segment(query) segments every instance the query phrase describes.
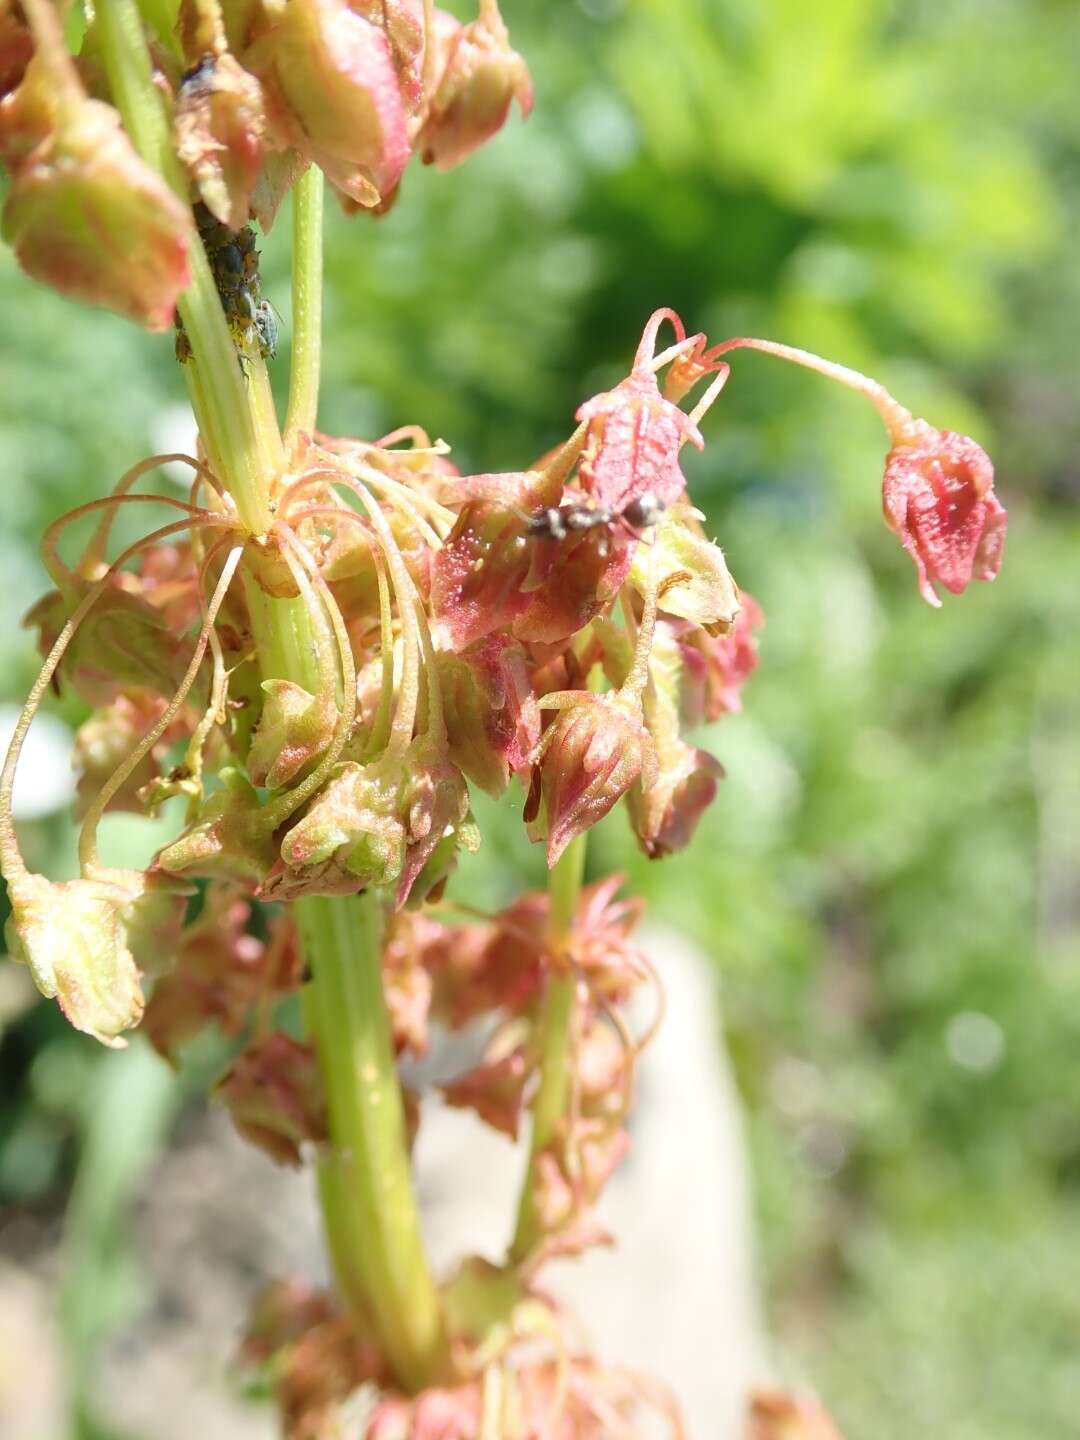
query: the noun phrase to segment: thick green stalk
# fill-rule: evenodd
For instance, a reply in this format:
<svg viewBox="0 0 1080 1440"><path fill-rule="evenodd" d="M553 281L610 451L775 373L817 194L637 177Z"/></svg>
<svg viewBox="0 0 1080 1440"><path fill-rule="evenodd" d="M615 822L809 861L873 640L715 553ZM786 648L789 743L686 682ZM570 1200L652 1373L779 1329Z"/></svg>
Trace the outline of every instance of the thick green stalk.
<svg viewBox="0 0 1080 1440"><path fill-rule="evenodd" d="M397 1377L408 1388L419 1389L444 1371L446 1355L441 1309L423 1251L411 1180L403 1099L395 1069L391 1030L381 979L382 905L377 895L303 899L295 905L302 945L314 978L305 995L305 1010L327 1091L331 1148L321 1163L320 1188L332 1254L342 1287L376 1330Z"/></svg>
<svg viewBox="0 0 1080 1440"><path fill-rule="evenodd" d="M281 467L282 453L264 365L258 357L249 358L241 368L203 247L193 235L189 250L191 283L179 298L178 309L191 343L198 380L190 389L199 397L198 423L211 452L217 456L223 471L221 477L235 500L242 521L256 534L264 533L269 523L268 478ZM173 148L169 124L153 81L150 57L136 0L100 0L96 12L101 54L115 103L138 152L187 203L188 185Z"/></svg>
<svg viewBox="0 0 1080 1440"><path fill-rule="evenodd" d="M415 1389L445 1374L446 1350L440 1301L424 1255L411 1180L405 1119L381 977L381 908L377 897L311 898L296 905L302 944L314 978L304 999L326 1086L333 1147L319 1180L331 1257L360 1329L377 1332L399 1383ZM269 528L271 493L283 465L283 451L263 363L252 356L241 370L203 246L191 245L192 282L178 305L195 357L185 368L196 417L214 467L233 496L243 523L258 536ZM98 0L100 45L114 99L139 153L187 200L188 188L173 151L168 123L153 82L149 55L135 0ZM303 275L295 291L294 325L300 338L299 375L294 384L289 412L296 424L314 423L318 381L321 292L321 177L309 180L297 203L297 251ZM265 678L287 678L316 694L321 680L308 610L301 600L274 600L247 574L245 584L256 651Z"/></svg>
<svg viewBox="0 0 1080 1440"><path fill-rule="evenodd" d="M541 1235L536 1206L536 1166L539 1155L552 1142L568 1110L572 1037L576 982L572 976L560 970L553 970L548 979L541 1020L541 1079L532 1106L532 1131L529 1161L521 1193L515 1232L509 1258L520 1263L530 1254ZM556 963L570 931L582 885L586 852L585 834L571 842L549 876L550 911L548 944Z"/></svg>
<svg viewBox="0 0 1080 1440"><path fill-rule="evenodd" d="M320 376L323 266L323 174L317 166L311 165L295 185L293 192L293 270L292 274L293 328L289 392L285 428L287 441L298 432L312 433L315 427Z"/></svg>

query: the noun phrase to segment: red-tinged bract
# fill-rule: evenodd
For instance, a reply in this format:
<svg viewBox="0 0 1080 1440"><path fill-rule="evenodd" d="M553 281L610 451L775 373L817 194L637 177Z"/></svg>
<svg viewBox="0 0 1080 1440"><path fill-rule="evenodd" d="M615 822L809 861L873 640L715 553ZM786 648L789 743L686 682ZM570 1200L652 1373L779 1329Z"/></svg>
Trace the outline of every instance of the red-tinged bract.
<svg viewBox="0 0 1080 1440"><path fill-rule="evenodd" d="M997 577L1003 556L1007 513L993 492L994 469L984 450L971 438L916 422L890 451L887 458L883 486L883 504L886 520L916 564L921 594L933 607L942 604L934 588L938 584L952 594L961 594L973 580L991 581Z"/></svg>

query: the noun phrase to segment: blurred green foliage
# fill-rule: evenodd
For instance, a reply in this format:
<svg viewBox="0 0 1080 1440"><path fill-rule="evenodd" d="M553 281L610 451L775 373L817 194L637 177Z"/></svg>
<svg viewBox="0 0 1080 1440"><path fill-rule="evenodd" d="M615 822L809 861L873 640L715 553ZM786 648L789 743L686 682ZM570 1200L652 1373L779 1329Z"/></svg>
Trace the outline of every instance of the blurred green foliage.
<svg viewBox="0 0 1080 1440"><path fill-rule="evenodd" d="M715 958L749 1123L773 1324L787 1375L821 1390L851 1440L1016 1440L1073 1434L1080 1405L1080 956L1077 543L1080 222L1080 15L1069 0L586 0L545 8L508 0L503 9L537 79L538 111L452 177L410 172L398 208L376 225L330 217L324 426L369 437L417 419L451 442L463 469L520 467L566 433L576 404L623 373L647 313L667 303L708 334L763 333L871 370L934 422L974 432L994 453L1012 522L1003 578L932 614L917 597L912 566L879 522L880 432L858 400L760 356L744 356L707 425L708 452L690 458L691 483L741 582L763 602L769 623L745 710L706 738L730 774L689 855L651 867L634 854L620 817L603 826L593 864L625 867L662 916L690 931ZM61 302L19 278L0 256L0 456L8 485L0 557L12 618L44 583L32 546L47 519L104 488L161 437L162 414L182 396L167 344ZM9 1204L46 1207L65 1193L94 1052L42 1006L10 1021L1 1046L0 1191ZM456 884L473 899L493 898L539 870L509 804L484 808L489 845ZM10 624L0 632L3 689L14 698L35 670L28 640ZM267 290L287 313L288 237L284 223L266 241ZM59 874L68 830L56 819L27 828L30 847Z"/></svg>

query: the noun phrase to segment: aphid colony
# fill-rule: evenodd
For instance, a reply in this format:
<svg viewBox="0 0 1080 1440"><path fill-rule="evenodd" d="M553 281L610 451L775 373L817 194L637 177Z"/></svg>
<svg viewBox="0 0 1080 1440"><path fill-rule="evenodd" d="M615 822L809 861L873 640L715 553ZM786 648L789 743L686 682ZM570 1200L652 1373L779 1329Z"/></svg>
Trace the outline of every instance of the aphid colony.
<svg viewBox="0 0 1080 1440"><path fill-rule="evenodd" d="M247 351L256 348L264 360L274 358L277 346L277 324L272 304L262 297L254 229L249 225L234 233L217 220L201 202L194 207L195 218L231 334L240 353L241 365ZM176 357L182 363L191 357L191 347L178 313L176 319Z"/></svg>

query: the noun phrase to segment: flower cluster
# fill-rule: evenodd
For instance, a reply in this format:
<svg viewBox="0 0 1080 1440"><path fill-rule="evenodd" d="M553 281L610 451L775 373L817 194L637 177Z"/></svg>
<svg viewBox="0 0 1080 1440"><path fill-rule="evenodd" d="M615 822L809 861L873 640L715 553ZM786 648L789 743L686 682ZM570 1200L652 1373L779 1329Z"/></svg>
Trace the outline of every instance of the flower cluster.
<svg viewBox="0 0 1080 1440"><path fill-rule="evenodd" d="M173 43L154 49L155 83L169 105L172 142L181 171L166 181L136 152L113 106L97 96L104 87L95 54L98 32L109 16L92 14L80 61L68 55L51 0L4 1L0 8L0 163L12 176L1 228L27 273L70 295L117 310L154 330L166 329L189 278L190 248L195 241L189 206L174 191L184 181L218 222L236 232L253 216L268 230L283 197L308 164L319 165L347 208L382 212L393 203L411 155L450 170L501 129L515 100L526 116L532 107L532 86L525 63L511 46L496 0L481 0L478 18L467 23L415 0L181 0Z"/></svg>
<svg viewBox="0 0 1080 1440"><path fill-rule="evenodd" d="M544 1000L553 981L567 985L572 1019L565 1058L571 1093L566 1114L534 1151L515 1242L501 1266L475 1257L462 1263L439 1290L452 1337L445 1384L413 1397L398 1391L375 1337L350 1331L332 1298L279 1282L271 1287L258 1310L243 1354L274 1386L292 1440L333 1434L335 1418L360 1386L375 1382L381 1393L361 1433L373 1440L468 1440L499 1420L498 1434L601 1437L611 1413L628 1422L646 1410L672 1410L660 1389L629 1373L604 1369L583 1350L567 1317L537 1283L544 1262L612 1241L594 1211L601 1190L630 1145L624 1122L631 1102L635 1061L650 1035L633 1035L623 1011L636 990L658 985L649 964L632 939L642 905L617 898L618 876L584 889L561 941L552 943L551 900L544 894L525 895L493 918L448 925L424 912L401 910L391 924L384 950L384 979L396 1051L418 1055L428 1050L430 1024L487 1037L475 1064L440 1087L446 1102L473 1110L482 1122L516 1139L525 1107L542 1084ZM319 1101L301 1045L282 1035L254 1039L237 1060L220 1090L243 1132L279 1160L298 1161L297 1136L316 1152L326 1141L318 1126ZM304 1318L315 1305L318 1323Z"/></svg>
<svg viewBox="0 0 1080 1440"><path fill-rule="evenodd" d="M650 316L627 377L579 406L565 441L524 469L464 477L419 425L371 441L317 433L316 264L306 274L305 355L281 437L261 362L277 348L271 308L260 292L252 217L268 230L283 196L300 180L299 235L322 170L347 210L385 211L412 155L449 169L531 104L531 84L492 0L465 25L423 0L179 0L175 33L150 46L132 0L106 0L91 11L81 57L71 57L53 0L0 0L0 160L12 177L0 224L25 270L59 289L176 334L202 433L198 456L154 456L48 529L42 553L55 587L29 613L45 659L0 772L0 867L12 900L7 945L76 1028L112 1046L139 1022L170 1064L208 1027L230 1048L215 1094L243 1134L280 1164L317 1163L341 1298L279 1283L259 1306L243 1351L275 1390L289 1440L330 1440L359 1393L371 1400L359 1433L371 1440L472 1440L477 1434L581 1440L681 1427L669 1397L640 1377L601 1367L538 1279L546 1262L608 1242L597 1200L630 1144L626 1118L643 1045L627 1016L636 991L660 988L632 933L641 913L612 876L582 889L583 836L621 803L643 853L657 859L688 845L724 774L692 732L736 710L756 663L762 608L736 585L687 492L681 456L729 378L729 355L750 347L817 371L867 396L890 437L882 490L886 519L914 560L925 599L997 575L1006 524L986 455L973 441L918 421L872 380L797 349L743 337L711 345L668 308ZM422 1113L393 1070L398 1056L425 1053L432 1024L482 1037L473 1064L441 1087L444 1100L515 1140L531 1111L530 1155L513 1240L501 1264L473 1257L436 1287L411 1224L407 1152ZM25 734L49 687L75 695L89 711L77 737L79 877L58 884L26 868L11 819L11 786ZM485 918L453 904L444 892L459 857L480 845L471 791L498 796L518 786L525 831L545 848L553 885ZM167 804L184 816L146 870L110 868L98 853L98 825L109 810L152 813ZM810 1404L759 1396L754 1434L828 1435L828 1423ZM152 502L176 517L109 559L115 514ZM165 460L191 467L188 499L137 488ZM68 526L91 514L99 521L80 556L63 559ZM281 1002L302 992L312 1039L296 1036Z"/></svg>

